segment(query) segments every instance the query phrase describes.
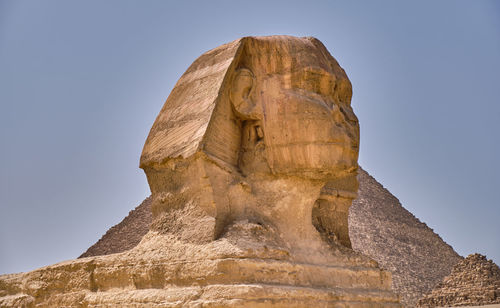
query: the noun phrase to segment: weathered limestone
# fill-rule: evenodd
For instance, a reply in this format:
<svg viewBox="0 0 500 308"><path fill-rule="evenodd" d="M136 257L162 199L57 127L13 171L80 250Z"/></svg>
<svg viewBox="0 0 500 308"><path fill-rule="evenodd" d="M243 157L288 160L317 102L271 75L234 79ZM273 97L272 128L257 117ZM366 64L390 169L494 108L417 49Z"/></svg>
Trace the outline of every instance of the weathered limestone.
<svg viewBox="0 0 500 308"><path fill-rule="evenodd" d="M360 167L358 173L359 186L358 195L349 209L349 235L353 249L377 261L381 267L392 272L392 288L395 293L399 294L401 303L406 307L415 307L420 298L431 291L437 284L443 281L444 277L449 275L456 264L463 260L456 252L425 224L421 222L401 205L398 199ZM122 252L136 246L147 232L151 222L150 199L149 197L119 224L111 229L94 245L86 252L85 256L94 256ZM323 230L319 233L327 240L335 240L338 234ZM313 223L324 214L315 214L316 206L313 210ZM340 227L333 224L331 228Z"/></svg>
<svg viewBox="0 0 500 308"><path fill-rule="evenodd" d="M348 209L359 187L356 179L359 138L358 122L350 106L351 86L346 74L321 43L317 39L275 36L244 38L209 51L196 60L179 80L154 123L143 150L140 167L144 169L151 189L152 224L149 232L136 247L123 253L64 262L28 273L0 276L0 305L51 306L147 306L158 304L168 307L187 306L227 307L232 306L278 307L400 307L398 299L390 290L391 276L373 261L351 250L347 226ZM336 233L338 240L320 234Z"/></svg>
<svg viewBox="0 0 500 308"><path fill-rule="evenodd" d="M448 276L429 293L418 302L419 307L477 306L481 305L500 304L500 268L491 260L487 260L485 256L476 253L470 255L456 265L453 269L452 273Z"/></svg>

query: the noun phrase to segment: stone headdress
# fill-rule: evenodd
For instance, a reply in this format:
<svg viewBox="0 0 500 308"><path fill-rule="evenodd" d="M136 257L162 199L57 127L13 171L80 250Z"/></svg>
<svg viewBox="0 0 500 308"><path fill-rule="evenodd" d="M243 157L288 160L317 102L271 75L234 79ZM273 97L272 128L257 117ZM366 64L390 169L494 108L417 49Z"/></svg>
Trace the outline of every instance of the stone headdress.
<svg viewBox="0 0 500 308"><path fill-rule="evenodd" d="M323 57L328 67L320 68L336 75L335 94L338 100L350 104L352 92L351 85L344 71L319 40L310 37L302 38L286 36L272 36L268 37L244 37L206 52L197 59L193 63L178 81L164 105L152 127L143 149L140 164L141 168L159 166L170 159L179 157L186 158L200 151L231 166L237 167L241 146L241 120L236 114L228 99L228 86L232 82L236 70L241 67L263 67L267 74L287 74L293 71L297 60L288 54L302 55L301 62L318 66L316 58ZM271 160L270 165L272 171L273 164Z"/></svg>

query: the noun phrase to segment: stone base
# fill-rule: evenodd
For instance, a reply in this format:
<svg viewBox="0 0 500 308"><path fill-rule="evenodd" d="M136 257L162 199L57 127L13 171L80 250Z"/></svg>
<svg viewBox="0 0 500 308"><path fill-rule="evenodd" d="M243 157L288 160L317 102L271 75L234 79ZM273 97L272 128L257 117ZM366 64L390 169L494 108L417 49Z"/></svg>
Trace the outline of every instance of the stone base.
<svg viewBox="0 0 500 308"><path fill-rule="evenodd" d="M192 287L171 287L163 289L112 290L91 292L87 291L71 292L51 296L45 300L41 301L24 294L4 297L0 299L0 307L120 307L150 307L154 306L169 307L337 307L341 308L346 307L372 308L381 307L401 307L396 296L392 292L376 290L334 289L326 289L258 284L253 285L242 284L240 285L216 285Z"/></svg>
<svg viewBox="0 0 500 308"><path fill-rule="evenodd" d="M329 263L306 263L295 260L293 253L266 240L255 241L245 235L245 230L254 233L261 227L248 224L234 232L228 232L224 238L206 244L196 244L180 241L174 237L150 232L137 247L127 252L111 255L85 258L64 262L26 273L5 275L0 276L0 307L150 307L154 306L169 307L401 307L397 296L390 291L391 279L390 273L381 270L376 263L348 249L332 250Z"/></svg>

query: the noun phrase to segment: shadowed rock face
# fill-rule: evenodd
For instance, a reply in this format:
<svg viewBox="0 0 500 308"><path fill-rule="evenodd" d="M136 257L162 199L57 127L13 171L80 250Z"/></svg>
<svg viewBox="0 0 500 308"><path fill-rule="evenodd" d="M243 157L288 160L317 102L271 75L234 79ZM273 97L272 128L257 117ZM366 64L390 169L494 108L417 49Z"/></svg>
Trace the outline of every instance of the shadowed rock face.
<svg viewBox="0 0 500 308"><path fill-rule="evenodd" d="M349 212L349 230L353 248L379 262L380 266L392 272L392 289L399 294L402 302L405 306L412 307L416 305L419 298L430 292L433 287L442 281L444 277L450 274L454 266L463 259L431 229L406 210L394 196L364 170L360 169L358 176L359 184L358 197L354 200ZM135 232L114 232L115 229L120 229L122 224L137 226L142 223L148 226L151 222L150 203L145 201L128 215L123 222L112 228L94 245L87 252L87 256L123 252L138 243L147 232L147 228L137 228ZM120 247L114 243L128 243Z"/></svg>
<svg viewBox="0 0 500 308"><path fill-rule="evenodd" d="M245 306L260 307L400 307L399 299L391 290L391 274L379 268L376 262L350 248L347 213L357 192L359 126L350 104L352 89L346 73L317 39L282 36L247 37L216 48L200 56L179 80L154 123L143 149L140 166L145 171L151 191L151 227L134 248L118 253L67 261L27 273L0 276L0 306L128 306L141 307L155 305L196 307L200 306L221 307ZM112 230L111 234L126 235L128 222ZM130 222L142 215L131 215Z"/></svg>

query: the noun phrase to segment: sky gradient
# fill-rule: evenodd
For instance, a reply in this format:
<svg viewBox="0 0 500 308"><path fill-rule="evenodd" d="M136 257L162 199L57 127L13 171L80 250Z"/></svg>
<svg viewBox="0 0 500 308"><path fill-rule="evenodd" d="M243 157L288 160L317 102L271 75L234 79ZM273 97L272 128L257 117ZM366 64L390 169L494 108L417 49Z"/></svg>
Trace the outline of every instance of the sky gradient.
<svg viewBox="0 0 500 308"><path fill-rule="evenodd" d="M77 257L102 236L108 228L119 222L150 193L144 173L137 167L142 147L155 118L175 83L191 63L203 52L243 36L280 34L315 37L321 40L346 71L353 85L353 107L361 126L360 165L399 198L404 207L432 228L462 256L479 251L500 265L500 161L500 3L493 1L299 1L20 1L0 0L0 274L31 270L38 267Z"/></svg>

